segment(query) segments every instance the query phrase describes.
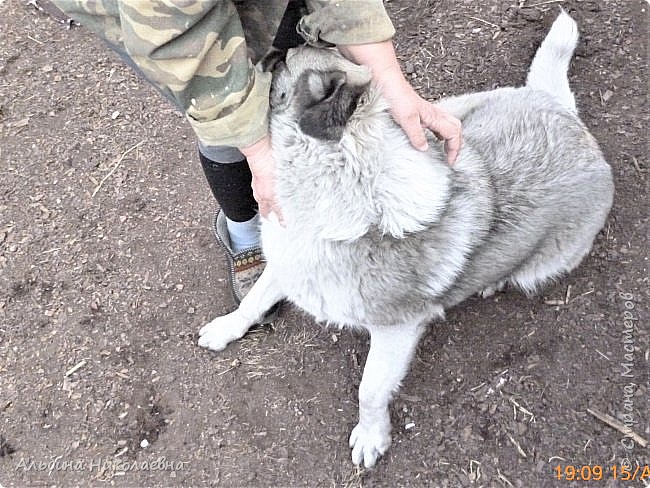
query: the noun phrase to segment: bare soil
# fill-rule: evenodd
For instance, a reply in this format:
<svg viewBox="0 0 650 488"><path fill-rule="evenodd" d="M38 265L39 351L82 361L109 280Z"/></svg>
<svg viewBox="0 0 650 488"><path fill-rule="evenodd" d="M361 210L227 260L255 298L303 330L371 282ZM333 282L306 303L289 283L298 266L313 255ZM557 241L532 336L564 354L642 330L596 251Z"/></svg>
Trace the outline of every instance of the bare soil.
<svg viewBox="0 0 650 488"><path fill-rule="evenodd" d="M210 319L232 309L224 260L209 230L214 205L197 160L193 134L183 118L84 28L68 28L29 2L0 0L0 482L4 486L249 486L484 487L644 486L615 479L611 465L645 466L650 461L647 448L588 413L591 408L627 423L639 436L650 440L648 303L648 3L640 0L561 1L579 23L582 38L570 74L582 117L600 143L615 173L617 193L613 211L591 254L580 268L531 300L511 290L486 300L474 299L449 312L446 322L433 324L393 405L394 443L374 470L360 470L351 465L346 438L357 419L356 392L368 346L366 337L325 329L287 306L275 326L258 329L219 355L197 347L197 330ZM558 11L558 2L439 0L394 0L386 3L398 31L396 43L405 70L420 92L430 98L523 83L532 56ZM557 480L555 466L603 466L602 482Z"/></svg>

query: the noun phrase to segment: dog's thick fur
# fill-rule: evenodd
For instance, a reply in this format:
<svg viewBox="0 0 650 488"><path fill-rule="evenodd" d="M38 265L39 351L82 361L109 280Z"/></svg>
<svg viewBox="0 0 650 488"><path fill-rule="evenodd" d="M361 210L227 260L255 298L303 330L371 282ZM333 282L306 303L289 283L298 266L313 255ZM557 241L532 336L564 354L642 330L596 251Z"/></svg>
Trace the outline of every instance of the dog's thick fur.
<svg viewBox="0 0 650 488"><path fill-rule="evenodd" d="M450 307L476 293L491 293L508 282L530 294L545 283L575 268L588 252L610 209L613 196L612 173L595 141L578 117L566 72L578 38L575 22L563 11L535 56L525 87L502 89L441 100L440 105L463 122L464 144L456 165L449 167L440 144L431 141L429 152L416 151L390 116L387 105L365 69L344 60L337 51L304 47L291 51L275 71L271 101L271 131L277 167L277 196L287 225L269 219L262 223L263 248L268 263L263 275L235 312L216 319L201 330L200 345L219 351L246 332L275 301L286 298L314 316L318 321L365 328L371 335L371 345L359 391L360 418L350 437L353 463L371 467L390 444L389 400L400 384L425 326Z"/></svg>

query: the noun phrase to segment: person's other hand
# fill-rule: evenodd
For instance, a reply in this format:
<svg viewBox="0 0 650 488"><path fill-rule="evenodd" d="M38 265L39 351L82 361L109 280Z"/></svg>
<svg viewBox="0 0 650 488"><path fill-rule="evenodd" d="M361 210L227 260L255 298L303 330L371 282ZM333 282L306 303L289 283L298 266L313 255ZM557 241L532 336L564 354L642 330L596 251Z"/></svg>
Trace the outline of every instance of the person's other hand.
<svg viewBox="0 0 650 488"><path fill-rule="evenodd" d="M259 211L262 216L266 218L270 218L271 213L275 213L279 221L283 222L282 212L277 202L275 194L275 173L276 165L274 160L269 136L268 135L253 145L239 149L246 157L252 174L252 187L254 197L258 203Z"/></svg>

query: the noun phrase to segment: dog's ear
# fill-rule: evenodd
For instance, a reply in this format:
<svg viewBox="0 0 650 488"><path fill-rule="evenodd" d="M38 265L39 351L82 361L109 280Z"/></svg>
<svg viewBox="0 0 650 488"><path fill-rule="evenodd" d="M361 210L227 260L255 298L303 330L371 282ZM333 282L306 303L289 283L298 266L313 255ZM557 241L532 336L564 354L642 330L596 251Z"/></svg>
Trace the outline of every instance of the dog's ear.
<svg viewBox="0 0 650 488"><path fill-rule="evenodd" d="M273 72L280 63L285 61L287 53L287 49L278 49L273 47L258 61L257 66L258 68L265 72Z"/></svg>
<svg viewBox="0 0 650 488"><path fill-rule="evenodd" d="M304 110L299 120L299 126L304 133L316 138L329 141L339 141L343 135L343 131L349 119L357 108L358 100L369 84L355 85L348 82L345 72L336 70L326 72L310 71L305 73L298 90L304 90L303 97Z"/></svg>

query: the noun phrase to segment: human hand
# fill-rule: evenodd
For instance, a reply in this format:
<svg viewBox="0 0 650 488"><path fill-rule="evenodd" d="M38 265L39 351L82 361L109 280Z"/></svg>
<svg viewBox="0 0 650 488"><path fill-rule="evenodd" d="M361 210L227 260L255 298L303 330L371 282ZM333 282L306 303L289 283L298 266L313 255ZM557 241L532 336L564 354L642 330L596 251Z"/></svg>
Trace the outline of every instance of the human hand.
<svg viewBox="0 0 650 488"><path fill-rule="evenodd" d="M424 151L428 149L427 139L423 127L428 128L439 138L445 141L445 147L448 163L453 164L456 160L462 144L462 131L461 122L450 114L419 96L400 72L398 73L381 73L376 80L391 108L391 113L396 122L401 126L413 146L419 150Z"/></svg>
<svg viewBox="0 0 650 488"><path fill-rule="evenodd" d="M253 195L258 204L260 214L266 218L270 218L271 213L275 214L280 222L283 223L283 218L281 210L277 202L275 194L275 171L276 165L272 154L272 150L269 136L268 135L256 143L248 147L240 148L240 151L246 156L252 175L252 183Z"/></svg>
<svg viewBox="0 0 650 488"><path fill-rule="evenodd" d="M428 148L426 136L422 127L430 129L439 138L445 141L445 148L449 164L454 164L462 144L461 122L445 111L420 97L403 75L396 56L392 42L388 40L382 42L369 44L338 46L343 55L354 62L368 66L371 70L373 79L380 87L384 96L389 103L393 117L402 128L415 148L424 151Z"/></svg>

